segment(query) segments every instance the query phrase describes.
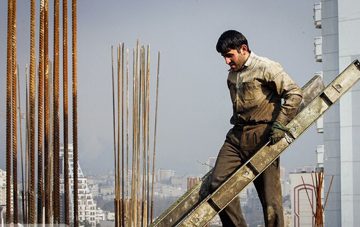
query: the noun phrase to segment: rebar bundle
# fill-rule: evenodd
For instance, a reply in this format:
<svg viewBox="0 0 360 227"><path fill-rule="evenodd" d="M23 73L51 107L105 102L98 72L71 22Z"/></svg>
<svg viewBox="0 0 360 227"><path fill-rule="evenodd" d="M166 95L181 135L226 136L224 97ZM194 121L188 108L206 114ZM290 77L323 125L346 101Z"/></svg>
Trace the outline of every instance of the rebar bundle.
<svg viewBox="0 0 360 227"><path fill-rule="evenodd" d="M158 97L159 70L160 52L158 58L156 88L156 102L154 134L154 152L151 160L150 147L150 81L150 46L140 46L139 40L133 52L132 77L132 98L129 94L129 50L124 48L124 43L121 43L116 49L117 56L116 63L117 71L115 79L114 48L111 46L113 102L113 118L115 185L115 196L114 200L115 210L115 226L119 227L128 226L149 226L152 220L153 202L149 201L153 198L155 162L155 149ZM129 119L130 99L132 99L132 125L129 124ZM131 147L132 150L131 155L132 160L131 165L131 171L129 168L129 152L130 148L129 143L132 139ZM129 135L129 127L132 127L132 138ZM130 182L129 171L131 174L131 185ZM150 185L150 178L152 181Z"/></svg>
<svg viewBox="0 0 360 227"><path fill-rule="evenodd" d="M55 224L66 223L70 226L69 185L68 146L68 69L67 64L68 60L67 47L68 40L67 21L67 12L68 8L67 1L63 0L63 89L64 150L65 162L60 163L60 90L60 7L60 0L54 0L53 27L53 61L54 71L52 75L49 57L49 0L40 0L39 17L38 75L36 79L36 54L35 36L37 16L36 5L36 0L30 0L30 53L29 76L28 78L27 66L25 71L26 109L26 143L25 162L23 162L22 139L22 118L20 96L20 85L18 71L16 51L17 46L16 33L16 0L8 0L7 55L6 114L6 169L7 173L6 182L6 223L12 223L16 224L20 221L31 224L40 223ZM74 180L74 213L74 226L78 226L77 159L78 161L77 130L77 20L76 0L72 0L72 96L74 160L73 174ZM18 164L18 141L20 145L21 151L22 195L22 212L23 217L19 219L18 202L18 178L17 174ZM60 166L64 164L64 194L65 220L61 220L61 211L62 203L60 193L60 179L62 175ZM18 128L20 128L20 142L18 138Z"/></svg>

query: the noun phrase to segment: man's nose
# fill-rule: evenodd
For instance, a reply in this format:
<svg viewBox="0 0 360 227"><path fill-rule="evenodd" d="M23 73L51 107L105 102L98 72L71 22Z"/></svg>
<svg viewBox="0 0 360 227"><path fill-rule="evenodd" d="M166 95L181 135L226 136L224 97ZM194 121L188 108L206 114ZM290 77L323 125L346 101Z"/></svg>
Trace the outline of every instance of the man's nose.
<svg viewBox="0 0 360 227"><path fill-rule="evenodd" d="M229 58L225 58L226 65L227 63L228 65L231 61L231 59Z"/></svg>

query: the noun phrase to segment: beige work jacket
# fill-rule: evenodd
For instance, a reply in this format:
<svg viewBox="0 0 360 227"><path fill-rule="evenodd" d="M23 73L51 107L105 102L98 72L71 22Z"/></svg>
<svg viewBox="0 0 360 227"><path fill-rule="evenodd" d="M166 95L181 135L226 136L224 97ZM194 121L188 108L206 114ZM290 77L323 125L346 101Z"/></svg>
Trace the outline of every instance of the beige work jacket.
<svg viewBox="0 0 360 227"><path fill-rule="evenodd" d="M228 77L227 81L233 106L233 115L231 119L231 124L241 124L264 123L278 121L286 125L295 115L302 99L302 91L284 70L280 64L264 57L260 57L252 52L243 67L238 71L234 72L230 71Z"/></svg>

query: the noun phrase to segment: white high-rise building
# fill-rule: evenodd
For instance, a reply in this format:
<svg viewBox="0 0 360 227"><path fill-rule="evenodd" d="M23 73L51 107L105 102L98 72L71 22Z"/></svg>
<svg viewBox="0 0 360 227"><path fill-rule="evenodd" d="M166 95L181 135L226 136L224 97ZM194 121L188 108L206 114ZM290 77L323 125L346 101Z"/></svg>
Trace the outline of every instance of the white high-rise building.
<svg viewBox="0 0 360 227"><path fill-rule="evenodd" d="M96 226L103 217L103 211L97 207L92 194L88 186L87 179L84 175L81 169L80 164L78 164L78 212L79 222L88 222L92 226ZM69 171L70 195L70 217L73 217L73 148L72 144L68 144L68 148L69 154L68 152L69 161L68 159ZM61 147L60 154L60 160L62 164L61 171L62 175L61 176L61 193L64 193L64 161L63 163L64 155L64 149L65 148ZM64 216L62 211L62 213L62 219Z"/></svg>
<svg viewBox="0 0 360 227"><path fill-rule="evenodd" d="M0 223L4 223L5 215L6 214L4 214L9 207L6 203L6 171L0 169ZM11 183L10 194L11 198L13 198L13 187ZM11 203L10 207L12 213L13 211L13 202L11 199Z"/></svg>
<svg viewBox="0 0 360 227"><path fill-rule="evenodd" d="M360 215L357 214L360 209L360 179L357 175L360 171L360 154L359 150L360 144L360 84L358 83L348 92L324 115L324 148L325 194L328 194L328 201L325 208L325 224L327 227L352 226L360 226ZM360 0L320 0L315 4L314 11L315 24L317 28L321 29L321 38L317 39L315 43L316 60L322 63L323 75L325 83L328 84L353 61L360 58L360 18ZM333 176L333 182L330 180Z"/></svg>
<svg viewBox="0 0 360 227"><path fill-rule="evenodd" d="M0 206L5 206L6 202L6 171L0 169Z"/></svg>

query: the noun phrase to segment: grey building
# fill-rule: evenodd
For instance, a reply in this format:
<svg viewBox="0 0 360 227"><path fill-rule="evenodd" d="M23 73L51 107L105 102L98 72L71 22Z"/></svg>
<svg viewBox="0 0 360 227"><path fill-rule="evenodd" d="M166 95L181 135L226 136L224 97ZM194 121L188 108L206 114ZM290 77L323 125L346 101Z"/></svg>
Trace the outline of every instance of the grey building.
<svg viewBox="0 0 360 227"><path fill-rule="evenodd" d="M360 172L360 153L359 149L360 145L360 84L357 84L352 90L343 96L340 101L327 112L324 117L324 142L325 156L324 160L325 178L325 194L329 193L328 201L325 208L325 222L326 226L360 226L360 215L357 214L360 209L360 178L355 174ZM354 60L360 58L360 0L322 0L315 6L315 18L317 27L321 29L321 38L316 39L316 43L322 43L322 47L319 54L319 48L315 47L317 61L322 61L322 67L325 84L329 83ZM330 186L330 180L333 176L333 181Z"/></svg>

